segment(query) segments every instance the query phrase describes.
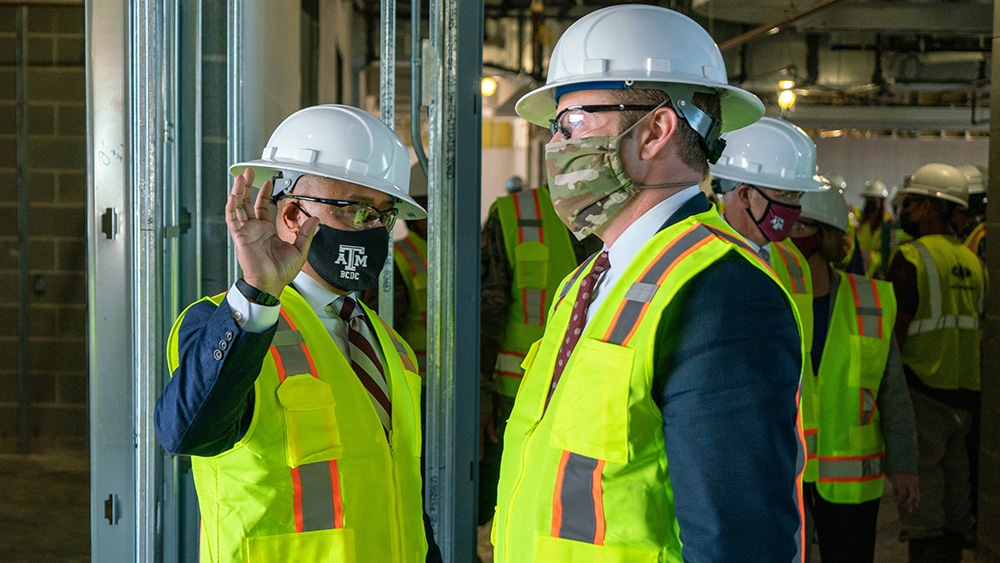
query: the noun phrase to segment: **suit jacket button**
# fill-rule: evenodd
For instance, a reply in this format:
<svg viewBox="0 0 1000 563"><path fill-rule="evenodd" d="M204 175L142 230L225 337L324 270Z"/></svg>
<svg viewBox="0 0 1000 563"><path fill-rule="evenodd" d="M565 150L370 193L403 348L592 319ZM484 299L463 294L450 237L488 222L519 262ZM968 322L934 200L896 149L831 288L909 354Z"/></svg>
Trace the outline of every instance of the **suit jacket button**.
<svg viewBox="0 0 1000 563"><path fill-rule="evenodd" d="M223 340L219 340L219 349L223 351L227 349L228 345L227 341Z"/></svg>
<svg viewBox="0 0 1000 563"><path fill-rule="evenodd" d="M226 341L232 341L234 337L234 332L230 330L226 332L225 337Z"/></svg>
<svg viewBox="0 0 1000 563"><path fill-rule="evenodd" d="M215 349L213 355L216 360L221 360L223 356L223 354L221 350L217 349Z"/></svg>

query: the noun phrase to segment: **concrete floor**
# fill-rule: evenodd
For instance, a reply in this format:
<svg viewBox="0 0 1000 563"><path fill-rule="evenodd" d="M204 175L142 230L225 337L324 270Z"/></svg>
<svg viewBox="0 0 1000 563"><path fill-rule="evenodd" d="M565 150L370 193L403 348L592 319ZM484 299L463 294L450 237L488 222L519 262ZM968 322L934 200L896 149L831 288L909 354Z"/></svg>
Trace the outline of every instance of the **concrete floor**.
<svg viewBox="0 0 1000 563"><path fill-rule="evenodd" d="M23 456L0 453L0 535L0 562L47 563L53 562L80 563L90 561L89 482L89 457L84 453L62 452ZM879 563L905 563L907 559L906 544L898 542L899 520L891 490L888 485L880 508L878 538L875 561ZM973 552L967 549L963 562L972 563L975 559ZM813 550L813 563L819 561L818 550Z"/></svg>

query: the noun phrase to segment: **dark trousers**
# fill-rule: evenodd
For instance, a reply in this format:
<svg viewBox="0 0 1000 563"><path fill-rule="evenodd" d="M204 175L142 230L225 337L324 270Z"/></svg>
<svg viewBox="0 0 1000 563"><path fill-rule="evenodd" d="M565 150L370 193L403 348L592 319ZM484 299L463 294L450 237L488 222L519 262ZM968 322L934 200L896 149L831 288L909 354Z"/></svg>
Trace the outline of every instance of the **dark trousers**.
<svg viewBox="0 0 1000 563"><path fill-rule="evenodd" d="M874 559L878 515L880 498L858 504L838 504L827 501L819 495L814 483L806 483L804 487L808 495L807 503L811 501L812 510L821 559L823 563L872 563Z"/></svg>

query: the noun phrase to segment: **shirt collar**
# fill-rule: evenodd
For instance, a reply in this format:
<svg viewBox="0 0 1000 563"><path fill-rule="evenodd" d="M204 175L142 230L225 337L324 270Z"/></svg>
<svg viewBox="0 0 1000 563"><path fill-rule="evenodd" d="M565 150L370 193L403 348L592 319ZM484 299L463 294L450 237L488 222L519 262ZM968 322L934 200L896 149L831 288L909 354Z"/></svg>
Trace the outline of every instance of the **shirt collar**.
<svg viewBox="0 0 1000 563"><path fill-rule="evenodd" d="M300 271L293 280L294 287L316 313L325 315L324 309L328 304L337 299L340 295L323 286L319 281L315 279L304 271Z"/></svg>
<svg viewBox="0 0 1000 563"><path fill-rule="evenodd" d="M611 270L622 271L641 249L659 230L668 219L687 201L701 192L697 185L693 185L670 196L647 211L630 225L618 238L611 247L604 246L608 254Z"/></svg>
<svg viewBox="0 0 1000 563"><path fill-rule="evenodd" d="M755 253L760 254L761 247L768 252L770 256L771 246L770 242L769 242L762 246L757 244L747 237L740 234L740 238L748 244L752 248ZM723 213L722 217L724 221L726 220ZM725 222L729 224L728 221Z"/></svg>

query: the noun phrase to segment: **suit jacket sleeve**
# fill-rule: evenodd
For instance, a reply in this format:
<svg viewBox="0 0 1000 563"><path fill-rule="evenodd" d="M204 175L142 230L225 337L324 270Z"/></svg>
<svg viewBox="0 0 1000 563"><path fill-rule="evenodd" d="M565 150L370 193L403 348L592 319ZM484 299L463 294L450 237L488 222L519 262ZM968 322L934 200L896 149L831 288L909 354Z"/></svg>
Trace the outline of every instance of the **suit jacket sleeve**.
<svg viewBox="0 0 1000 563"><path fill-rule="evenodd" d="M805 456L796 425L798 389L802 358L800 336L791 311L779 288L762 272L743 259L734 256L714 264L693 279L665 312L659 324L655 362L658 403L663 413L665 445L684 562L791 561L799 551L800 516L796 478Z"/></svg>
<svg viewBox="0 0 1000 563"><path fill-rule="evenodd" d="M206 299L193 304L181 318L177 336L179 362L157 402L154 419L158 439L165 449L176 454L212 456L226 451L239 441L247 431L253 413L253 388L277 325L263 332L249 332L242 329L225 303L220 307Z"/></svg>

